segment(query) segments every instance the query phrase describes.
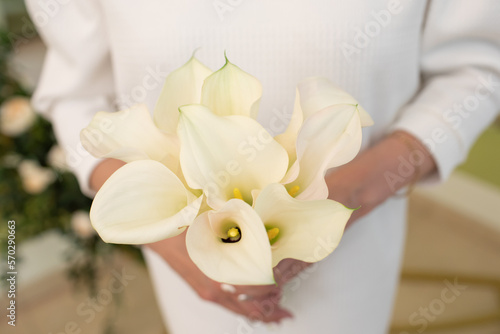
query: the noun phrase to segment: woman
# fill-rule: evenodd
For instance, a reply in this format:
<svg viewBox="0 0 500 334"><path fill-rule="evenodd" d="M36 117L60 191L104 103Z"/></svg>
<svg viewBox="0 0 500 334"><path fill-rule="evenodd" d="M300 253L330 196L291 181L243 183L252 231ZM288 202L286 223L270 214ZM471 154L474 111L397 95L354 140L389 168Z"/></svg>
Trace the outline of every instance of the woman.
<svg viewBox="0 0 500 334"><path fill-rule="evenodd" d="M314 2L297 0L205 1L200 0L128 2L122 0L53 2L27 0L28 7L48 48L45 66L34 100L36 107L53 122L56 133L78 177L83 192L91 196L122 163L116 160L100 161L89 156L79 145L79 131L89 123L95 111L121 109L136 103L146 103L152 111L166 74L184 63L198 47L197 57L214 70L222 66L224 49L231 61L259 79L265 92L261 102L261 122L267 125L272 116L292 108L296 84L305 77L317 75L326 77L356 97L373 118L376 124L364 132L364 150L354 161L326 174L330 197L352 207L362 206L353 217L338 249L324 261L310 267L297 261L285 260L277 267L278 286L234 287L219 284L205 277L187 257L183 235L143 247L169 333L385 333L388 328L404 242L406 200L401 196L393 196L398 190L418 181L433 182L445 179L464 158L476 137L494 118L500 106L499 82L500 72L500 3L493 0L474 1L320 0ZM277 328L271 329L261 323L282 322ZM261 321L251 324L247 318Z"/></svg>

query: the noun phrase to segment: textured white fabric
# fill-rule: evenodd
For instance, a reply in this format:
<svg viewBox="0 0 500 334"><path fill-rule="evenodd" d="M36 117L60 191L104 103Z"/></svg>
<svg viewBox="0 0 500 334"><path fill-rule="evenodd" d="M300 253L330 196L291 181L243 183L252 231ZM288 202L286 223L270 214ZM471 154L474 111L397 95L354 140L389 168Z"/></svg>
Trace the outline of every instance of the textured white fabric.
<svg viewBox="0 0 500 334"><path fill-rule="evenodd" d="M44 70L34 100L35 106L54 123L58 138L68 152L78 152L73 166L84 192L89 195L88 177L98 160L78 150L78 131L89 123L94 112L144 102L152 109L166 74L186 62L198 47L197 57L214 70L224 63L224 49L231 61L258 78L262 82L264 91L259 119L276 133L285 130L287 113L292 110L296 84L305 77L318 75L327 77L356 97L373 118L376 125L364 130L364 147L376 141L389 131L404 128L428 145L438 164L439 173L436 178L444 179L466 156L468 149L479 134L496 115L500 105L499 85L500 81L500 2L495 0L439 0L433 1L399 0L315 0L254 0L250 1L150 0L146 2L117 0L53 1L27 0L28 7L49 49ZM316 273L295 292L289 292L288 304L296 313L296 319L279 332L288 334L312 332L323 333L383 333L386 329L397 276L404 232L404 202L391 200L350 229L335 254L322 263ZM198 300L163 262L146 252L158 291L158 296L174 333L238 333L238 320L217 307ZM205 330L186 329L198 323ZM233 324L222 330L221 321Z"/></svg>

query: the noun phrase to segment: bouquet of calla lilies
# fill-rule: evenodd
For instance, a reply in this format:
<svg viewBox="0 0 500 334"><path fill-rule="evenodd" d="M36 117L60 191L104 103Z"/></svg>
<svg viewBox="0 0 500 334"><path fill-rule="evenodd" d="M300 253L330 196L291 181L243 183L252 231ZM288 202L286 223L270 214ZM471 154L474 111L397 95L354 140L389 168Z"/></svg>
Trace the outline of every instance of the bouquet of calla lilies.
<svg viewBox="0 0 500 334"><path fill-rule="evenodd" d="M253 285L274 284L273 269L282 259L291 258L309 262L320 261L333 251L339 243L346 224L353 210L328 198L328 190L324 177L328 169L347 163L355 157L361 147L362 127L372 125L372 119L353 97L324 78L310 78L298 84L294 109L287 130L274 137L256 121L262 89L259 81L227 60L222 68L214 73L194 57L167 77L152 117L146 106L140 105L118 112L98 112L88 126L81 133L81 142L94 157L120 159L127 163L113 174L96 194L90 214L93 226L105 242L124 244L146 244L177 236L186 230L186 245L190 258L208 277L223 283Z"/></svg>

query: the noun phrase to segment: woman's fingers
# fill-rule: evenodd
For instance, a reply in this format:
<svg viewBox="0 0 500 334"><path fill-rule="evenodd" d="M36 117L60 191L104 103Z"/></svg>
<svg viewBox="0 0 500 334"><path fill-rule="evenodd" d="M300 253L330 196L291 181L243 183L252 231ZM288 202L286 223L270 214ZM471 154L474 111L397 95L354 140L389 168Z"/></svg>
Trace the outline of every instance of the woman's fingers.
<svg viewBox="0 0 500 334"><path fill-rule="evenodd" d="M234 286L225 284L221 284L220 288L223 293L220 300L216 302L253 321L272 322L279 322L285 318L289 318L293 315L288 311L284 309L279 305L281 298L281 288L274 285L258 286Z"/></svg>
<svg viewBox="0 0 500 334"><path fill-rule="evenodd" d="M299 260L291 259L283 259L274 269L274 274L275 278L279 285L283 285L292 279L300 273L304 269L311 265L311 263L304 262Z"/></svg>
<svg viewBox="0 0 500 334"><path fill-rule="evenodd" d="M273 296L281 294L281 288L276 285L265 285L261 286L245 285L235 285L236 290L235 294L245 294L250 296L254 299L261 298L266 298L270 296Z"/></svg>
<svg viewBox="0 0 500 334"><path fill-rule="evenodd" d="M248 294L246 299L241 298L242 294L230 296L227 301L227 305L231 305L231 308L236 312L243 315L252 321L259 321L267 323L272 322L279 322L286 318L291 318L292 314L288 311L280 306L279 302L280 302L281 295L271 295L266 298L264 297L259 297L255 298Z"/></svg>

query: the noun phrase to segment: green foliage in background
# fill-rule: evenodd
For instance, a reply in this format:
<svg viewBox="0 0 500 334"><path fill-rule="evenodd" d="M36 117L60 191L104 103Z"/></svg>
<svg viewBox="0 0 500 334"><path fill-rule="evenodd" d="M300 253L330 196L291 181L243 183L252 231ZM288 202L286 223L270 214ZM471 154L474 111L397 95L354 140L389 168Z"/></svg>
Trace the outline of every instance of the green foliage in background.
<svg viewBox="0 0 500 334"><path fill-rule="evenodd" d="M6 263L7 236L7 221L16 220L16 249L19 250L19 244L26 240L40 235L49 230L57 230L72 240L73 248L66 253L69 269L67 273L76 285L87 289L91 295L97 293L96 284L103 262L110 261L112 252L117 248L127 251L141 261L139 249L132 247L105 244L93 231L87 216L92 201L81 193L75 176L65 168L50 162L49 153L57 144L51 124L40 116L35 116L27 129L15 134L4 132L6 122L2 122L1 116L7 114L5 110L9 109L11 115L23 114L23 110L30 110L29 114L33 115L29 102L30 93L15 78L8 66L15 47L19 46L20 37L8 31L0 31L0 245L2 257L0 263ZM26 184L26 176L19 170L26 162L52 177L41 187L29 188ZM70 223L76 212L88 219L88 225L81 231ZM23 260L16 251L16 266ZM14 99L22 102L12 107L10 102ZM40 178L34 173L34 178Z"/></svg>
<svg viewBox="0 0 500 334"><path fill-rule="evenodd" d="M48 166L47 158L49 151L56 143L50 123L38 116L33 125L24 133L14 137L0 133L0 221L17 220L16 240L20 241L38 234L48 229L57 228L64 232L69 232L69 223L71 214L78 210L89 211L91 201L80 193L76 179L71 173ZM43 191L38 194L29 194L24 190L18 170L18 164L23 160L31 160L36 161L43 167L50 168L56 176L55 181ZM25 91L17 81L11 77L7 66L11 49L11 44L7 33L3 31L0 35L0 105L13 96L29 96L29 92ZM6 224L0 224L0 234L5 236Z"/></svg>
<svg viewBox="0 0 500 334"><path fill-rule="evenodd" d="M16 239L20 241L38 234L48 229L58 228L65 232L69 231L69 222L72 213L78 210L89 211L91 201L80 193L76 179L71 173L52 169L56 176L55 181L39 194L29 194L23 188L21 179L16 166L3 163L0 167L0 217L1 221L14 220L18 223ZM18 156L22 158L37 161L42 167L51 168L47 163L46 158L49 151L55 142L50 124L39 117L33 127L26 133L16 138L8 138L0 133L0 161L5 162L9 157Z"/></svg>

